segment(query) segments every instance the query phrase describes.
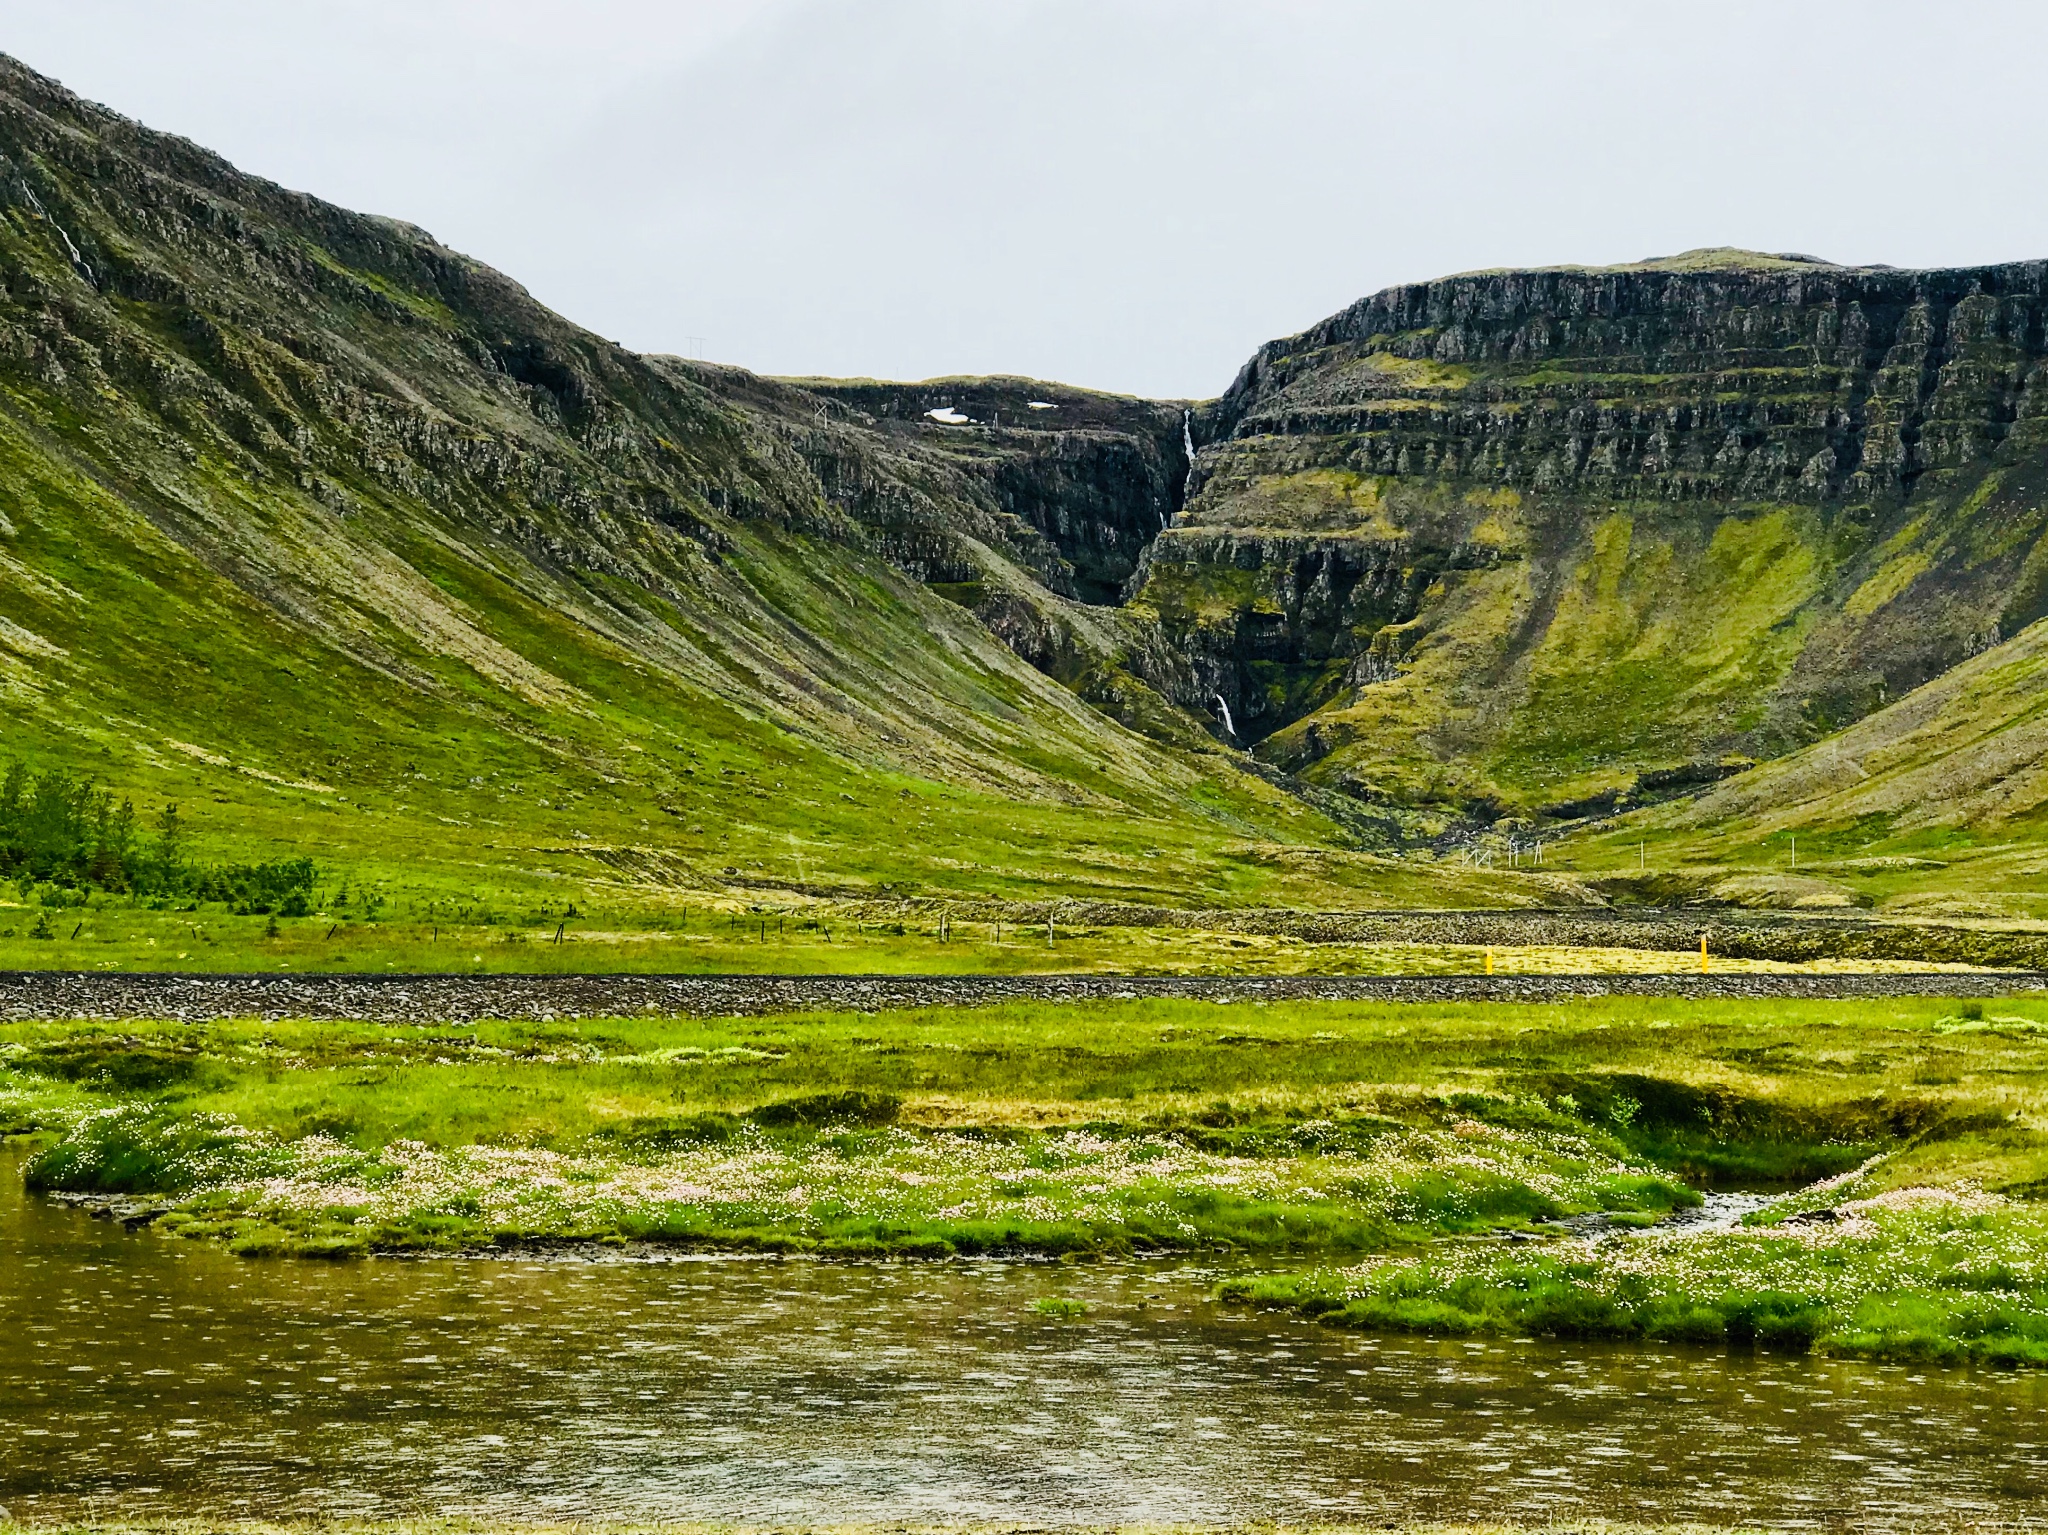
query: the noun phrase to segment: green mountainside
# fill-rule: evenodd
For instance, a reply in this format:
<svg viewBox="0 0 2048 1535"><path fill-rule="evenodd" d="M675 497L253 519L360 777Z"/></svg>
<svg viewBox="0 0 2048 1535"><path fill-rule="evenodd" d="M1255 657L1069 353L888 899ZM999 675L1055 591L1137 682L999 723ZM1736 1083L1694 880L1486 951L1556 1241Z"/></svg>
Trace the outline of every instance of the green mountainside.
<svg viewBox="0 0 2048 1535"><path fill-rule="evenodd" d="M152 133L10 64L0 78L0 688L9 752L93 773L144 803L184 800L198 833L345 863L380 859L452 885L531 872L605 873L676 888L942 889L1232 901L1337 899L1348 881L1288 854L1343 841L1338 824L1187 729L1203 750L1176 750L1131 732L1010 650L926 576L1026 588L1050 631L1082 578L1014 504L1031 454L1143 458L1151 439L1108 429L1137 404L1059 392L1078 427L1021 433L1000 463L860 429L828 397L696 365L633 355L546 312L515 284L408 227L345 212L243 175L189 143ZM1174 713L1134 680L1124 687L1132 713ZM1407 877L1358 861L1365 888Z"/></svg>
<svg viewBox="0 0 2048 1535"><path fill-rule="evenodd" d="M514 282L411 228L275 187L0 59L0 755L96 777L150 815L171 800L221 857L299 856L454 900L601 883L712 901L781 893L1107 899L1174 905L1514 905L1600 897L1572 878L1482 866L1504 836L1572 836L1590 872L1614 865L1628 837L1681 835L1691 861L1769 860L1796 825L1876 843L2034 818L2035 621L2048 612L2048 266L1913 273L1719 250L1607 269L1477 273L1385 291L1259 353L1217 401L1143 401L1024 379L774 380L722 365L634 354L545 310ZM1871 781L1815 788L1816 742L1840 741Z"/></svg>
<svg viewBox="0 0 2048 1535"><path fill-rule="evenodd" d="M1721 783L1695 800L1661 806L1597 834L1585 850L1594 861L1623 865L1647 847L1660 868L1713 870L1705 889L1774 905L1874 904L1893 913L2048 918L2048 623L2037 624L1824 740ZM1668 883L1669 893L1685 897L1699 892ZM1760 868L1769 873L1727 876L1727 870Z"/></svg>
<svg viewBox="0 0 2048 1535"><path fill-rule="evenodd" d="M2048 271L2041 263L1919 274L1721 251L1628 267L1478 274L1389 290L1257 354L1222 400L1202 411L1195 494L1151 551L1133 597L1184 644L1265 758L1396 806L1472 806L1571 820L1647 788L1712 780L1728 758L1772 757L1861 717L2048 613L2048 371L2042 367Z"/></svg>

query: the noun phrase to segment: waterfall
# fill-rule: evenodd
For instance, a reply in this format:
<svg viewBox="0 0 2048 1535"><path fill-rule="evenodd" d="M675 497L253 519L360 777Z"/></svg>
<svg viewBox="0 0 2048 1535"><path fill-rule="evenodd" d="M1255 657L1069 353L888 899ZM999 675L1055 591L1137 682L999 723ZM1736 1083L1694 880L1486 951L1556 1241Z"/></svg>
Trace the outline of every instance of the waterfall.
<svg viewBox="0 0 2048 1535"><path fill-rule="evenodd" d="M1234 742L1236 735L1233 720L1226 700L1219 692L1215 696L1226 733Z"/></svg>
<svg viewBox="0 0 2048 1535"><path fill-rule="evenodd" d="M1196 449L1192 436L1191 426L1192 414L1191 410L1183 410L1183 444L1188 467L1183 489L1183 508L1193 493Z"/></svg>
<svg viewBox="0 0 2048 1535"><path fill-rule="evenodd" d="M56 232L67 251L71 262L90 284L97 286L97 281L89 265L67 232L49 216L31 188L23 182L22 188L36 214Z"/></svg>

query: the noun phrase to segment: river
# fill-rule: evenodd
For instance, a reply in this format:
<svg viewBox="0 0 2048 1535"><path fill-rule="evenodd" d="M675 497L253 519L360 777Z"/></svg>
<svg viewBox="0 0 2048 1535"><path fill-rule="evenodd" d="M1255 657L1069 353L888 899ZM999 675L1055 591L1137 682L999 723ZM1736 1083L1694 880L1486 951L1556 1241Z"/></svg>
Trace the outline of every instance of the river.
<svg viewBox="0 0 2048 1535"><path fill-rule="evenodd" d="M1216 1306L1205 1298L1217 1270L1189 1262L868 1264L726 1259L654 1263L516 1260L248 1261L25 1197L16 1156L0 1155L0 1503L16 1517L394 1517L419 1511L552 1520L1175 1522L1605 1518L1904 1526L1944 1517L2048 1522L2048 1374L1925 1370L1705 1349L1362 1337ZM1090 1307L1070 1320L1035 1314L1031 1303L1053 1294Z"/></svg>

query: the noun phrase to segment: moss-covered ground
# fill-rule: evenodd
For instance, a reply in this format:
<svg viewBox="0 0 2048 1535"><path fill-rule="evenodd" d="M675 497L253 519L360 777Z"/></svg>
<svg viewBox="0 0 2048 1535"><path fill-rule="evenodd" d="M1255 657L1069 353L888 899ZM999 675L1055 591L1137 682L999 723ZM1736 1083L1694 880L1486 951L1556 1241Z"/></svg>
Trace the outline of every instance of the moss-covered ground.
<svg viewBox="0 0 2048 1535"><path fill-rule="evenodd" d="M1618 1234L1566 1253L1514 1254L1469 1249L1340 1270L1225 1282L1224 1294L1247 1303L1284 1307L1348 1328L1443 1335L1527 1335L1747 1344L1921 1363L2048 1364L2048 1211L1952 1190L1914 1190L1861 1198L1855 1180L1830 1191L1825 1222L1790 1224L1797 1214L1774 1209L1752 1226L1658 1239Z"/></svg>

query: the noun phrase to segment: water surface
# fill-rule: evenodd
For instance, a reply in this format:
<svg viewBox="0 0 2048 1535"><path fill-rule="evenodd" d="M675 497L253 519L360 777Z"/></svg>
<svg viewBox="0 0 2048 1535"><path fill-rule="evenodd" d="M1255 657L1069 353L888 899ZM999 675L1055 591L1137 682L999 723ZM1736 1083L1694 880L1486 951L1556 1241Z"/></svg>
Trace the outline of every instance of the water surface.
<svg viewBox="0 0 2048 1535"><path fill-rule="evenodd" d="M553 1519L1174 1521L1609 1518L1905 1525L1941 1515L2048 1523L2048 1375L1901 1368L1699 1349L1365 1338L1214 1306L1204 1296L1217 1271L1186 1263L876 1265L734 1260L623 1264L491 1260L252 1262L24 1198L16 1159L0 1162L0 1500L17 1518L452 1513ZM1086 1300L1088 1315L1059 1321L1029 1309L1050 1294Z"/></svg>

